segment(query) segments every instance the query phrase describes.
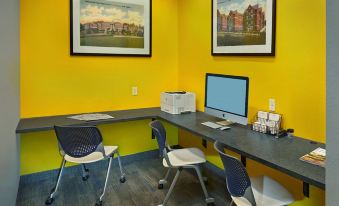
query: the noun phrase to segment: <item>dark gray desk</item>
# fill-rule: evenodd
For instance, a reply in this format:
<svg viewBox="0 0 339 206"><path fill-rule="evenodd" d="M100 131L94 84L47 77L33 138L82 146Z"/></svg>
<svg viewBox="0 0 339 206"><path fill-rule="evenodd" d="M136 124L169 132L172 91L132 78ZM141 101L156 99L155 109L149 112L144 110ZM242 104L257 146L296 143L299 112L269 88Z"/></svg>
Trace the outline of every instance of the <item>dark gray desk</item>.
<svg viewBox="0 0 339 206"><path fill-rule="evenodd" d="M240 154L243 158L249 158L256 161L285 173L304 182L304 194L308 196L308 183L325 190L325 169L299 160L301 156L319 147L325 148L325 144L313 142L298 137L275 139L274 137L252 131L247 126L233 125L230 130L222 131L209 128L200 123L210 121L217 121L217 119L201 112L179 115L173 115L161 112L159 108L147 108L141 109L101 112L116 117L110 120L85 122L76 120L68 119L70 115L43 117L35 118L21 119L16 130L18 134L48 130L52 130L54 125L89 125L110 124L115 122L119 122L146 119L161 119L197 135L201 137L205 140L213 142L217 140L223 143L226 148Z"/></svg>

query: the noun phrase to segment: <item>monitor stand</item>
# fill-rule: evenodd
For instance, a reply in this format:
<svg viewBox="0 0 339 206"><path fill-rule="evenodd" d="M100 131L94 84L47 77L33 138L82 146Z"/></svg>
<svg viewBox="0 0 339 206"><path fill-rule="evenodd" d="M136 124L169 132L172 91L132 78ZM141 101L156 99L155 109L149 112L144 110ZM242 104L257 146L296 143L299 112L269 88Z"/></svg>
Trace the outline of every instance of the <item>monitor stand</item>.
<svg viewBox="0 0 339 206"><path fill-rule="evenodd" d="M228 126L234 123L234 122L228 120L224 120L224 121L215 122L218 124L224 126Z"/></svg>

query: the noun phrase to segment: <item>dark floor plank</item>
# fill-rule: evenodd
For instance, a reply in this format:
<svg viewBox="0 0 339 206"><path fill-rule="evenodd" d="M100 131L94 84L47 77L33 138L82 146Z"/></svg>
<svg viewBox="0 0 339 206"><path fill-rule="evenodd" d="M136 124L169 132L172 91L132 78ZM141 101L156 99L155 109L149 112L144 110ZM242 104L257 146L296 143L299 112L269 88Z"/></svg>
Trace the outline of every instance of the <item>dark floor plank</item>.
<svg viewBox="0 0 339 206"><path fill-rule="evenodd" d="M166 170L162 165L161 160L152 158L152 159L134 162L124 165L127 181L123 184L119 182L120 174L118 167L115 164L111 171L104 201L104 206L153 206L161 204L167 192L175 173L173 169L169 178L169 182L165 185L163 190L157 189L159 179L164 177ZM90 205L94 206L96 200L101 194L104 184L107 167L107 162L101 162L103 163L87 165L90 171L90 177L86 182L82 181L80 167L76 167L66 168L61 183L58 194L52 206L65 206L70 205L74 206L78 205L85 206ZM17 200L17 206L30 206L43 205L50 191L54 186L57 175L56 171L49 174L36 174L20 182L19 190ZM190 171L184 170L181 175L176 185L167 206L205 206L204 196L199 182L193 170ZM209 194L216 199L215 205L230 205L230 198L226 190L224 180L205 168L204 175L208 177L209 181L207 187Z"/></svg>

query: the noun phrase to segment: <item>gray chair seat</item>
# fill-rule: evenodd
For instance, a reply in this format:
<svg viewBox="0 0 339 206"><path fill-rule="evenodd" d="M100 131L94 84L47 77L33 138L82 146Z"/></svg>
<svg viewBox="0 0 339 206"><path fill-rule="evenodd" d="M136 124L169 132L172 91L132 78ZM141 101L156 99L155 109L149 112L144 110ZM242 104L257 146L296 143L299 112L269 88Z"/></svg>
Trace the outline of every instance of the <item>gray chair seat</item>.
<svg viewBox="0 0 339 206"><path fill-rule="evenodd" d="M171 151L167 153L169 160L172 166L177 167L189 165L201 164L206 162L205 156L203 152L199 149L195 148L187 148L183 149L179 149ZM165 158L163 160L163 164L165 167L169 167Z"/></svg>
<svg viewBox="0 0 339 206"><path fill-rule="evenodd" d="M118 146L104 146L105 156L104 156L102 152L98 151L96 151L90 154L83 157L77 158L70 156L66 154L64 157L66 161L74 163L82 164L87 163L91 163L99 161L104 159L116 152L118 148Z"/></svg>

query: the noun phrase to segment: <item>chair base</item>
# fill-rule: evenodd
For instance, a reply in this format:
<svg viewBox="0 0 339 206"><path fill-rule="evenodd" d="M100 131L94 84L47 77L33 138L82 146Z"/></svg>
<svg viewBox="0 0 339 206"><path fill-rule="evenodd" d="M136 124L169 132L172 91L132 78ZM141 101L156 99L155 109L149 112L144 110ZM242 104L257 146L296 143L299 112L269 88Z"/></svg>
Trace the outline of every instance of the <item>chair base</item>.
<svg viewBox="0 0 339 206"><path fill-rule="evenodd" d="M215 199L210 197L208 198L206 198L205 201L207 204L208 206L212 205L210 206L214 205Z"/></svg>
<svg viewBox="0 0 339 206"><path fill-rule="evenodd" d="M162 184L163 185L167 183L168 181L163 179L161 180L159 180L159 184Z"/></svg>
<svg viewBox="0 0 339 206"><path fill-rule="evenodd" d="M158 184L158 189L160 190L164 188L164 185L162 184Z"/></svg>
<svg viewBox="0 0 339 206"><path fill-rule="evenodd" d="M45 201L45 205L50 205L54 202L54 198L49 198Z"/></svg>
<svg viewBox="0 0 339 206"><path fill-rule="evenodd" d="M83 181L87 181L89 178L89 169L86 168L85 164L82 164L82 171L83 175L82 173L82 179Z"/></svg>
<svg viewBox="0 0 339 206"><path fill-rule="evenodd" d="M196 172L204 194L206 199L205 200L206 204L209 206L215 205L214 204L215 199L209 196L209 195L206 188L205 183L207 180L207 178L202 176L199 165L185 165L185 166L177 168L177 172L167 193L163 203L160 205L164 206L166 205L172 192L175 185L180 175L180 174L184 168L192 169L193 168ZM158 189L163 189L164 184L167 183L167 179L169 175L170 169L171 168L169 168L164 179L160 180L158 185Z"/></svg>
<svg viewBox="0 0 339 206"><path fill-rule="evenodd" d="M82 178L83 181L87 181L89 179L89 175L87 175L83 177Z"/></svg>
<svg viewBox="0 0 339 206"><path fill-rule="evenodd" d="M165 179L159 180L158 187L158 189L163 189L164 188L164 184L167 184L167 180L166 180L168 177L168 176L167 174L165 178L167 178Z"/></svg>
<svg viewBox="0 0 339 206"><path fill-rule="evenodd" d="M120 180L121 183L125 183L126 181L125 173L123 171L122 164L121 164L119 152L116 149L115 152L110 155L108 159L109 159L109 162L107 170L105 182L104 186L103 191L100 197L97 201L95 205L97 206L101 206L103 202L102 201L105 194L106 189L108 181L108 178L110 174L111 166L114 155L115 154L117 154L118 161L119 165L120 173L121 173ZM45 202L46 205L52 205L55 199L55 197L57 193L58 188L61 178L63 170L65 166L66 162L65 158L63 158L62 162L57 179L57 181L56 185L52 190L48 198ZM87 181L89 177L89 170L86 168L85 163L82 163L82 179L83 181Z"/></svg>
<svg viewBox="0 0 339 206"><path fill-rule="evenodd" d="M99 199L99 201L98 199L95 205L96 206L102 206L103 201Z"/></svg>
<svg viewBox="0 0 339 206"><path fill-rule="evenodd" d="M120 181L121 183L125 183L126 181L126 177L124 175L120 177Z"/></svg>

